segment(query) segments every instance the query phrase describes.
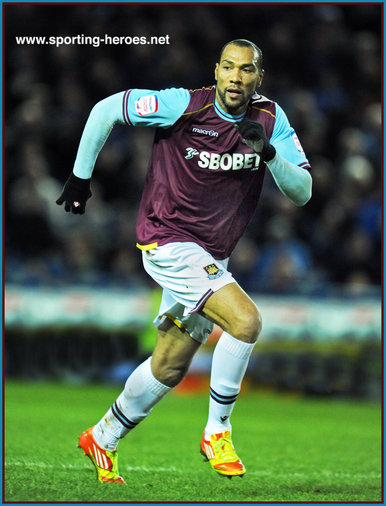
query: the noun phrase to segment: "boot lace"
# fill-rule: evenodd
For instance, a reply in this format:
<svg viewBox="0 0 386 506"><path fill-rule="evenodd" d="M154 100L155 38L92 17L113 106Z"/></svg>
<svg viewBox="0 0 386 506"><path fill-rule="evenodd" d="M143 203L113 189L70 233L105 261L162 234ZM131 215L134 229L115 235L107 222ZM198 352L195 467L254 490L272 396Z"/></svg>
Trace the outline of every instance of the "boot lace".
<svg viewBox="0 0 386 506"><path fill-rule="evenodd" d="M233 447L231 439L223 437L217 441L212 444L215 455L223 461L233 461L238 458Z"/></svg>

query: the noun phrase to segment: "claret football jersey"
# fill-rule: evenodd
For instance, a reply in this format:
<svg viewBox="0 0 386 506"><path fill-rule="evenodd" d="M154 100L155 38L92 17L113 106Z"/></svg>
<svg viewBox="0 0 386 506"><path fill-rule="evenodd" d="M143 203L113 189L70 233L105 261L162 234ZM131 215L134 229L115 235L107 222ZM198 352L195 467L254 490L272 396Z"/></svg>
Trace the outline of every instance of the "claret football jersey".
<svg viewBox="0 0 386 506"><path fill-rule="evenodd" d="M173 88L159 91L133 89L125 92L123 99L123 118L127 124L135 126L157 126L136 225L138 248L146 250L171 242L192 241L200 245L217 259L223 259L229 257L255 211L262 188L266 166L257 154L245 144L234 124L245 117L260 122L264 127L268 138L280 154L293 163L307 169L309 164L298 139L283 111L276 103L256 93L250 101L246 112L238 116L233 116L223 111L215 99L215 86L194 90L177 89Z"/></svg>

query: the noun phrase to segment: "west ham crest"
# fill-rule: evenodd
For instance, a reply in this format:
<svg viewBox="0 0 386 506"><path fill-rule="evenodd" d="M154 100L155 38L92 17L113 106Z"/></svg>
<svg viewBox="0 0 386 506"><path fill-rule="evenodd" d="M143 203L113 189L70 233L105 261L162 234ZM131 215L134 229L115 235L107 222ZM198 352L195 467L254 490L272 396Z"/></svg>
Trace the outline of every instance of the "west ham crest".
<svg viewBox="0 0 386 506"><path fill-rule="evenodd" d="M224 271L223 270L218 268L215 264L211 264L205 267L204 268L204 269L207 273L209 279L215 279L219 277L223 274Z"/></svg>

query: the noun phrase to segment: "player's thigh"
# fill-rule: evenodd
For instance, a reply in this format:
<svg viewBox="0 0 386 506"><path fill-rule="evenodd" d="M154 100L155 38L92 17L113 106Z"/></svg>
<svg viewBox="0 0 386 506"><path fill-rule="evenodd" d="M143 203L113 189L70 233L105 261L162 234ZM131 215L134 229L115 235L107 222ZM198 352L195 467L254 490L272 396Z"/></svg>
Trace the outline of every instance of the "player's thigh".
<svg viewBox="0 0 386 506"><path fill-rule="evenodd" d="M236 282L227 285L212 294L205 304L202 311L205 316L216 323L224 330L236 338L248 342L255 342L261 329L261 315L256 305L241 287Z"/></svg>
<svg viewBox="0 0 386 506"><path fill-rule="evenodd" d="M178 327L170 320L166 319L158 329L157 341L152 355L151 366L153 374L158 381L168 386L175 386L185 375L190 365L194 355L200 346L201 343L191 338L187 331Z"/></svg>

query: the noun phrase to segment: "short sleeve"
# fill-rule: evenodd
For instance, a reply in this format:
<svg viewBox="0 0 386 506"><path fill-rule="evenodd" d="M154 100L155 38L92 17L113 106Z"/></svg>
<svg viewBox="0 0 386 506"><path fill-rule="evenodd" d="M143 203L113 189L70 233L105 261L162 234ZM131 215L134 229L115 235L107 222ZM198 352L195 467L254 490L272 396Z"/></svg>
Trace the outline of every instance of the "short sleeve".
<svg viewBox="0 0 386 506"><path fill-rule="evenodd" d="M190 100L190 95L189 91L183 88L170 88L157 91L142 89L132 89L125 92L123 98L123 117L126 124L133 126L171 127L177 121L184 112L189 104Z"/></svg>

